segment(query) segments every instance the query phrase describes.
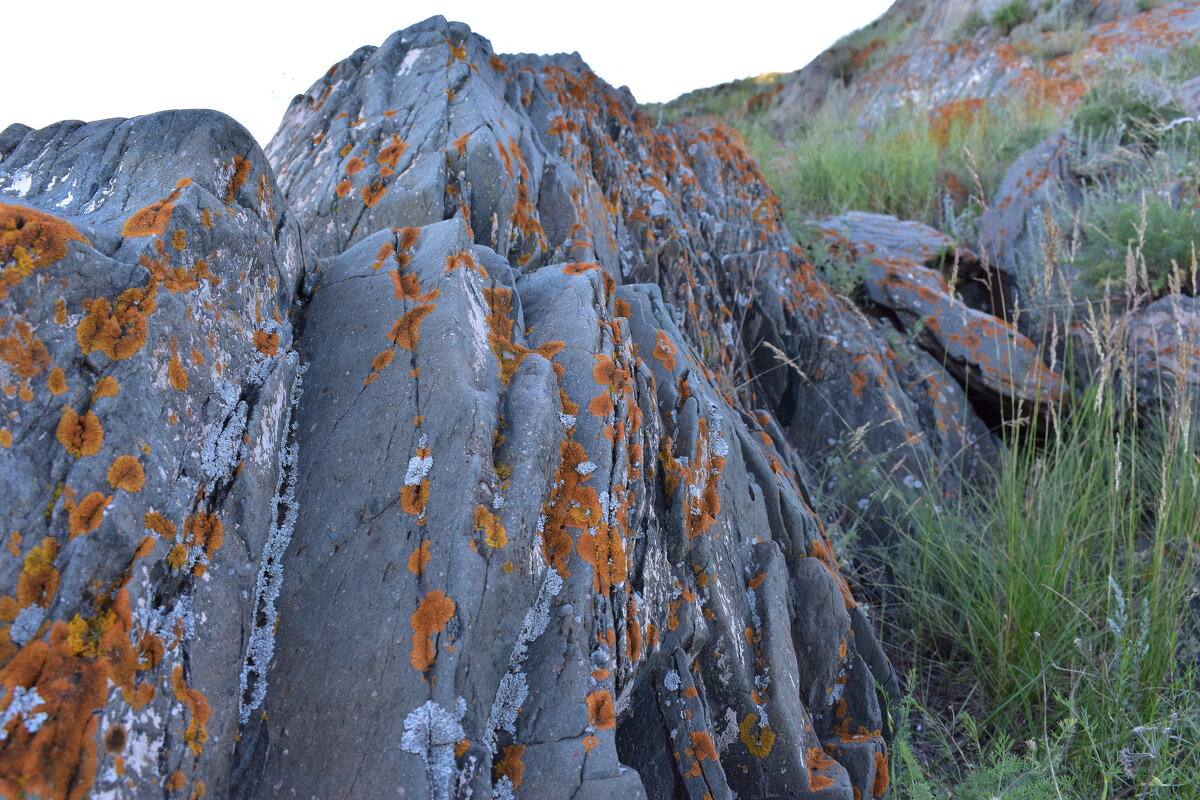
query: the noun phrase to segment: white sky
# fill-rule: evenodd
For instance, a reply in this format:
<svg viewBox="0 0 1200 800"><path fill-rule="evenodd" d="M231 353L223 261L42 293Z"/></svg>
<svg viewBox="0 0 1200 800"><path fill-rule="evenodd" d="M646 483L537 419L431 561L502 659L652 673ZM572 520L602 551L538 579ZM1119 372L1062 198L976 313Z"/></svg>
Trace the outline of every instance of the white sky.
<svg viewBox="0 0 1200 800"><path fill-rule="evenodd" d="M0 129L16 121L38 128L62 119L96 119L133 116L171 108L207 107L222 110L245 124L263 145L273 134L291 98L304 91L333 64L364 44L379 45L394 31L438 13L468 23L474 31L490 39L496 52L579 52L597 74L615 86L628 85L640 102L664 101L690 90L760 73L797 70L842 35L870 22L891 4L885 0L798 0L754 3L605 0L587 3L569 0L456 0L452 3L423 0L337 0L320 3L243 0L42 0L7 4L2 48L9 69L0 110Z"/></svg>

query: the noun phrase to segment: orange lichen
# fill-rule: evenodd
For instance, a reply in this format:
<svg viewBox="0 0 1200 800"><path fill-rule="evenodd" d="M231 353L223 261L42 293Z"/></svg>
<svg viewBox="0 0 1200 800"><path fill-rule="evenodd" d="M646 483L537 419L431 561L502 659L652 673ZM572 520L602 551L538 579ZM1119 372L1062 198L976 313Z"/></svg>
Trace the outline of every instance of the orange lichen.
<svg viewBox="0 0 1200 800"><path fill-rule="evenodd" d="M172 686L175 698L186 705L190 718L184 734L184 739L195 757L202 753L207 737L206 725L211 715L210 705L204 695L198 690L189 688L184 677L184 667L176 664L172 673Z"/></svg>
<svg viewBox="0 0 1200 800"><path fill-rule="evenodd" d="M94 412L90 411L80 416L70 406L64 406L56 431L56 438L72 456L78 457L95 455L100 449L103 443L104 436L101 424Z"/></svg>
<svg viewBox="0 0 1200 800"><path fill-rule="evenodd" d="M512 341L513 322L510 316L513 309L512 302L512 291L504 288L490 289L486 288L482 291L490 313L486 318L489 329L489 345L498 363L500 384L507 386L516 370L525 357L534 352L549 361L564 348L565 344L561 341L548 342L535 349L531 349Z"/></svg>
<svg viewBox="0 0 1200 800"><path fill-rule="evenodd" d="M119 384L117 380L110 376L105 376L98 381L93 389L92 396L93 401L100 398L116 396L119 392Z"/></svg>
<svg viewBox="0 0 1200 800"><path fill-rule="evenodd" d="M612 695L608 690L599 690L588 694L587 703L589 714L589 720L592 727L598 730L615 728L615 716Z"/></svg>
<svg viewBox="0 0 1200 800"><path fill-rule="evenodd" d="M434 289L422 295L418 276L412 273L401 275L399 270L393 270L389 274L393 283L395 298L400 299L407 299L422 302L427 302L437 299L440 295L440 289Z"/></svg>
<svg viewBox="0 0 1200 800"><path fill-rule="evenodd" d="M107 472L107 480L114 489L121 489L128 492L139 492L145 484L145 472L139 461L133 455L121 455L116 458Z"/></svg>
<svg viewBox="0 0 1200 800"><path fill-rule="evenodd" d="M368 208L373 207L383 196L389 190L383 183L374 182L369 185L364 187L361 191L362 200Z"/></svg>
<svg viewBox="0 0 1200 800"><path fill-rule="evenodd" d="M35 377L47 368L50 363L49 353L43 341L33 333L32 327L23 320L17 320L14 326L15 331L13 335L0 337L0 359L11 366L13 370L19 377L27 379Z"/></svg>
<svg viewBox="0 0 1200 800"><path fill-rule="evenodd" d="M184 391L188 389L189 384L189 380L187 372L177 354L173 354L170 359L168 365L168 377L171 387L178 391Z"/></svg>
<svg viewBox="0 0 1200 800"><path fill-rule="evenodd" d="M500 72L506 72L507 68L503 61L493 54L489 56L489 64L493 70Z"/></svg>
<svg viewBox="0 0 1200 800"><path fill-rule="evenodd" d="M10 430L6 429L0 429L0 446L7 448L11 447L13 442L13 436Z"/></svg>
<svg viewBox="0 0 1200 800"><path fill-rule="evenodd" d="M263 330L256 330L253 335L253 343L255 348L264 355L269 357L273 357L277 355L279 342L279 333L275 332L269 333Z"/></svg>
<svg viewBox="0 0 1200 800"><path fill-rule="evenodd" d="M351 176L364 169L366 165L360 157L354 156L347 163L344 171L347 176Z"/></svg>
<svg viewBox="0 0 1200 800"><path fill-rule="evenodd" d="M68 389L64 372L60 367L54 367L51 371L47 382L48 388L52 395L58 395L64 393Z"/></svg>
<svg viewBox="0 0 1200 800"><path fill-rule="evenodd" d="M389 349L380 352L372 361L372 369L377 372L381 370L392 362L394 355L394 351Z"/></svg>
<svg viewBox="0 0 1200 800"><path fill-rule="evenodd" d="M163 785L164 789L169 792L178 791L184 788L186 784L186 777L182 771L176 770L172 774Z"/></svg>
<svg viewBox="0 0 1200 800"><path fill-rule="evenodd" d="M430 493L430 482L423 477L419 484L405 485L401 491L401 507L405 512L415 516L421 516L424 512Z"/></svg>
<svg viewBox="0 0 1200 800"><path fill-rule="evenodd" d="M381 148L375 159L377 164L393 168L397 166L400 158L407 147L406 143L393 133L391 140L388 144Z"/></svg>
<svg viewBox="0 0 1200 800"><path fill-rule="evenodd" d="M341 198L346 197L352 189L352 182L348 177L337 184L335 188L335 193Z"/></svg>
<svg viewBox="0 0 1200 800"><path fill-rule="evenodd" d="M77 503L68 516L68 528L71 540L98 528L103 521L104 511L112 498L94 490Z"/></svg>
<svg viewBox="0 0 1200 800"><path fill-rule="evenodd" d="M463 156L466 152L468 142L471 137L471 133L466 133L452 142L452 144L458 156Z"/></svg>
<svg viewBox="0 0 1200 800"><path fill-rule="evenodd" d="M508 777L514 788L519 788L523 780L525 767L523 761L523 756L526 749L526 745L508 745L502 748L503 758L494 765L495 781L503 777Z"/></svg>
<svg viewBox="0 0 1200 800"><path fill-rule="evenodd" d="M85 306L86 314L76 327L77 340L84 355L98 349L114 361L131 357L144 345L147 337L147 317L156 310L155 291L153 287L148 290L137 288L127 289L118 296L115 306L111 306L105 297L96 298Z"/></svg>
<svg viewBox="0 0 1200 800"><path fill-rule="evenodd" d="M420 229L415 227L403 227L400 232L401 234L400 249L403 251L409 251L416 243L420 234Z"/></svg>
<svg viewBox="0 0 1200 800"><path fill-rule="evenodd" d="M819 747L812 747L807 750L809 774L809 790L816 791L833 786L835 782L832 776L817 774L827 770L831 767L837 766L837 762L832 759Z"/></svg>
<svg viewBox="0 0 1200 800"><path fill-rule="evenodd" d="M637 601L631 594L627 604L626 615L626 650L631 662L636 662L641 654L643 643L642 630L637 618Z"/></svg>
<svg viewBox="0 0 1200 800"><path fill-rule="evenodd" d="M193 546L203 546L207 555L211 557L223 544L223 524L219 517L214 514L203 512L198 512L186 520L184 527L185 534L185 542Z"/></svg>
<svg viewBox="0 0 1200 800"><path fill-rule="evenodd" d="M424 318L437 308L435 304L422 304L414 307L397 319L388 335L388 339L394 342L399 346L414 352L419 338L419 328Z"/></svg>
<svg viewBox="0 0 1200 800"><path fill-rule="evenodd" d="M754 714L748 714L739 725L740 739L753 755L760 757L768 757L771 751L775 740L775 735L769 725L758 727L758 716Z"/></svg>
<svg viewBox="0 0 1200 800"><path fill-rule="evenodd" d="M435 652L434 637L441 632L454 616L456 604L440 590L434 590L424 596L410 618L413 631L410 661L414 669L420 672L426 672L433 664L436 656Z"/></svg>
<svg viewBox="0 0 1200 800"><path fill-rule="evenodd" d="M683 777L699 777L702 773L701 762L705 760L718 761L717 753L711 738L705 731L691 731L690 736L691 747L685 748L684 755L695 759L692 767Z"/></svg>
<svg viewBox="0 0 1200 800"><path fill-rule="evenodd" d="M506 530L496 517L486 507L477 505L474 514L474 530L484 534L485 541L491 548L503 548L507 543L507 537Z"/></svg>
<svg viewBox="0 0 1200 800"><path fill-rule="evenodd" d="M175 524L158 511L151 511L144 514L144 527L153 532L166 539L174 539L178 533Z"/></svg>
<svg viewBox="0 0 1200 800"><path fill-rule="evenodd" d="M652 352L653 357L659 361L669 371L674 371L676 364L675 356L677 352L676 348L670 341L665 332L660 330L656 336L656 344Z"/></svg>
<svg viewBox="0 0 1200 800"><path fill-rule="evenodd" d="M591 520L593 516L599 516L599 507L590 505L594 499L598 504L598 497L591 487L582 486L575 489L575 497L582 497L588 505L572 509L567 518L575 517L575 522L591 522L595 527L590 527L580 534L577 546L580 556L593 567L593 582L595 591L609 597L612 587L620 584L627 578L627 561L619 526L603 522L596 523ZM640 650L640 629L638 633Z"/></svg>
<svg viewBox="0 0 1200 800"><path fill-rule="evenodd" d="M882 753L877 752L874 754L875 770L875 775L872 787L872 798L880 798L884 796L888 789L890 780L889 773L889 764L888 757Z"/></svg>
<svg viewBox="0 0 1200 800"><path fill-rule="evenodd" d="M408 570L419 577L431 558L429 541L423 541L419 547L413 551L408 560L407 565Z"/></svg>
<svg viewBox="0 0 1200 800"><path fill-rule="evenodd" d="M132 238L159 235L165 232L173 213L175 201L179 198L181 193L178 188L173 190L167 197L143 207L126 220L122 227L121 233L123 237Z"/></svg>
<svg viewBox="0 0 1200 800"><path fill-rule="evenodd" d="M21 206L0 203L0 299L5 299L10 291L35 270L44 268L67 256L67 243L72 240L89 243L70 223L52 215Z"/></svg>
<svg viewBox="0 0 1200 800"><path fill-rule="evenodd" d="M588 409L591 414L597 417L602 418L614 413L615 407L612 398L606 394L601 394L594 398L589 404Z"/></svg>
<svg viewBox="0 0 1200 800"><path fill-rule="evenodd" d="M182 229L178 229L173 232L172 239L172 245L176 251L182 251L186 249L187 245L186 231Z"/></svg>
<svg viewBox="0 0 1200 800"><path fill-rule="evenodd" d="M233 203L238 192L248 179L251 167L250 160L241 156L234 156L233 163L233 171L229 183L226 188L225 198L224 202L228 205Z"/></svg>

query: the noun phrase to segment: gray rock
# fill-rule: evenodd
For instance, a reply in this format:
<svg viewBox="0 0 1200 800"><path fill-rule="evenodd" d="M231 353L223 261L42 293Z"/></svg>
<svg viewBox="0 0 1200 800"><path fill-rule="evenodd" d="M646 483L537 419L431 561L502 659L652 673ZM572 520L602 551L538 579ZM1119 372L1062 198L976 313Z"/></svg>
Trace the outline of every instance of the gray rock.
<svg viewBox="0 0 1200 800"><path fill-rule="evenodd" d="M38 131L14 125L0 135L0 407L1 522L10 554L0 565L0 683L36 692L39 702L0 744L0 794L47 797L87 796L162 797L163 786L226 795L243 694L240 683L269 534L281 521L276 494L287 481L290 408L300 378L290 322L296 286L305 268L298 227L276 189L271 169L249 133L226 116L209 111L174 111L126 120L60 123Z"/></svg>

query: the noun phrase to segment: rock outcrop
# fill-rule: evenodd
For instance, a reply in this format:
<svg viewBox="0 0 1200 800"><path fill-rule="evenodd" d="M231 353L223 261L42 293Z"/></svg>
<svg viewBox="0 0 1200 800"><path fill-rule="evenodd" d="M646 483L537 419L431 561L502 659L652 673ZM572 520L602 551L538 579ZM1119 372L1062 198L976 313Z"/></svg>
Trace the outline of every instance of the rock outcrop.
<svg viewBox="0 0 1200 800"><path fill-rule="evenodd" d="M966 341L982 313L957 300L937 270L928 230L872 219L892 233L866 287L882 313L870 318L828 287L784 228L776 199L728 127L687 123L662 129L574 56L501 56L464 25L434 18L353 53L293 102L265 155L235 122L209 111L0 132L0 374L4 387L0 458L10 558L0 568L1 792L39 797L333 796L657 798L882 797L888 792L888 698L897 682L827 538L811 460L850 440L847 456L913 487L954 459L990 460L995 448L967 393L1047 402L1058 389L1021 334L1001 324L984 343ZM936 477L952 495L964 468ZM836 484L842 503L875 504Z"/></svg>

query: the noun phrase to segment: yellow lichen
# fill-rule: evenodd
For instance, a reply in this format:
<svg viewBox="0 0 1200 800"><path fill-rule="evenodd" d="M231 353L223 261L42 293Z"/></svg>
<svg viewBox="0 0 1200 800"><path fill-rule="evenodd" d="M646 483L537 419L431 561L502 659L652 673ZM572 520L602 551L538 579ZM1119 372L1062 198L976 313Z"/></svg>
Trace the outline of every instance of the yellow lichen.
<svg viewBox="0 0 1200 800"><path fill-rule="evenodd" d="M493 548L503 548L507 543L507 536L506 531L494 514L485 507L477 505L474 514L474 530L484 534L485 542Z"/></svg>
<svg viewBox="0 0 1200 800"><path fill-rule="evenodd" d="M775 735L768 724L759 728L757 714L748 714L739 725L739 732L741 740L753 755L760 757L769 756L775 739Z"/></svg>
<svg viewBox="0 0 1200 800"><path fill-rule="evenodd" d="M21 206L0 203L0 299L5 299L10 291L35 270L44 268L67 256L67 243L71 240L89 243L73 225L55 216Z"/></svg>

